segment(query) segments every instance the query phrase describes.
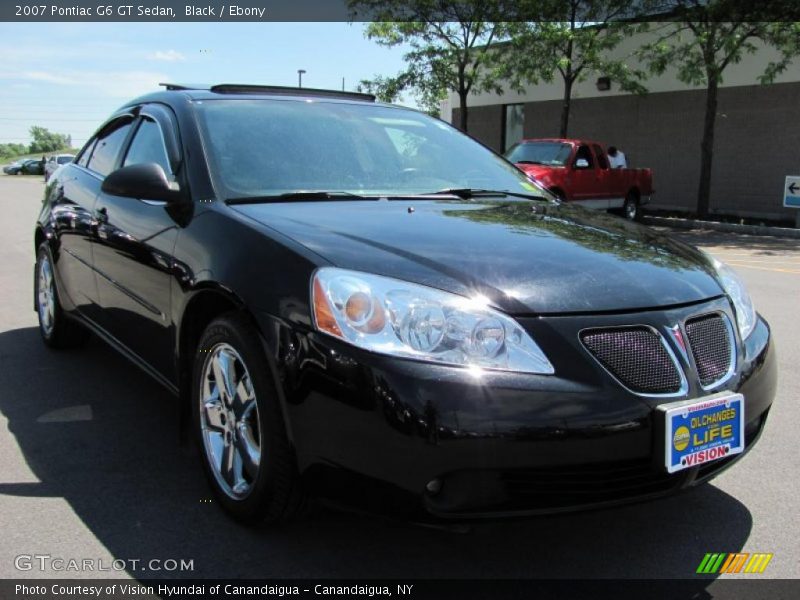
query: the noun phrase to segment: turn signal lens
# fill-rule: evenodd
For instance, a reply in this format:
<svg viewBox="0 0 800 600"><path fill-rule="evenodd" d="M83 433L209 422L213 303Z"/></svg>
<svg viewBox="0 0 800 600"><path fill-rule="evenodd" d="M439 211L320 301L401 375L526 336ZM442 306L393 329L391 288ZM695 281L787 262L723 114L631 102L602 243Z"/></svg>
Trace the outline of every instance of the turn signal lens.
<svg viewBox="0 0 800 600"><path fill-rule="evenodd" d="M322 331L338 337L342 337L342 333L330 308L321 284L319 280L315 279L313 289L313 302L315 322L318 328Z"/></svg>

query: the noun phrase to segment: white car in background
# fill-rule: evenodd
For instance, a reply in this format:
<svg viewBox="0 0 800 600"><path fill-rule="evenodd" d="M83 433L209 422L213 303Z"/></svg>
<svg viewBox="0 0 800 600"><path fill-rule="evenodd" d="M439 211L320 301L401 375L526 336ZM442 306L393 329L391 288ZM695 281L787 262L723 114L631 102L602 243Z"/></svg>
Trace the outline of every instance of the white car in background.
<svg viewBox="0 0 800 600"><path fill-rule="evenodd" d="M44 171L44 179L46 183L59 167L65 164L72 162L75 156L71 154L56 154L58 155L53 155L48 158L45 164Z"/></svg>

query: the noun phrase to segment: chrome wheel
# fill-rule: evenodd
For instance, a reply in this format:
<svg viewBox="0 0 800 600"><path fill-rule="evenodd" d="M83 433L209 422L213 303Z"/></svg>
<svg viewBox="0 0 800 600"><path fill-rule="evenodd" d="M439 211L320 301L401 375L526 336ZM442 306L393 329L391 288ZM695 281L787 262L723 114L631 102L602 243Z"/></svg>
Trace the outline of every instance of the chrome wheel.
<svg viewBox="0 0 800 600"><path fill-rule="evenodd" d="M200 387L200 423L206 458L218 484L227 495L236 500L241 500L248 496L258 475L261 458L262 443L258 407L250 375L244 362L236 350L230 344L220 343L209 350L203 365Z"/></svg>
<svg viewBox="0 0 800 600"><path fill-rule="evenodd" d="M627 219L632 220L636 220L638 213L638 206L636 200L632 199L628 199L625 204L625 215Z"/></svg>
<svg viewBox="0 0 800 600"><path fill-rule="evenodd" d="M44 254L40 260L38 276L38 312L40 325L45 335L49 337L53 331L55 320L55 294L53 274L51 265L48 257Z"/></svg>

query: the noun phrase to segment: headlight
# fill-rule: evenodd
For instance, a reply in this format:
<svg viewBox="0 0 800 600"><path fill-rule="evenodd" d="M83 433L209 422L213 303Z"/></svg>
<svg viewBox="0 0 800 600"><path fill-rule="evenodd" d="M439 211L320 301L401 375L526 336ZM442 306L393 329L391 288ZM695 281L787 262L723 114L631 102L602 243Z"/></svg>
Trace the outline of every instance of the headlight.
<svg viewBox="0 0 800 600"><path fill-rule="evenodd" d="M716 259L712 258L713 263L719 277L720 283L734 305L737 323L741 338L744 340L751 334L755 327L757 318L755 308L743 282L737 274L728 266Z"/></svg>
<svg viewBox="0 0 800 600"><path fill-rule="evenodd" d="M431 288L375 275L329 267L316 271L312 287L312 301L315 328L361 348L379 353L439 363L551 375L555 370L539 347L515 320L488 307L485 303Z"/></svg>

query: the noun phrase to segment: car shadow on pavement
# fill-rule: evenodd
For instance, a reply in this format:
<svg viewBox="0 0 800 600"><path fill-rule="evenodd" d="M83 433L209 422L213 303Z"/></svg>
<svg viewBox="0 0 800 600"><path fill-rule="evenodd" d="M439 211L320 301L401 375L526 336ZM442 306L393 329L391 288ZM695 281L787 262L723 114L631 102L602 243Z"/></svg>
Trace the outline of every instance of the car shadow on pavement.
<svg viewBox="0 0 800 600"><path fill-rule="evenodd" d="M750 511L735 498L710 485L668 499L607 510L518 521L477 524L469 534L457 534L389 520L328 511L317 512L307 520L275 528L247 529L228 519L212 501L197 458L178 446L177 410L175 398L94 337L84 349L58 353L45 348L35 327L0 332L0 409L38 483L0 482L0 494L27 497L63 497L89 530L117 559L193 559L194 571L181 573L130 572L133 577L205 577L250 578L284 577L523 578L692 578L705 552L736 552L744 546L753 525ZM712 579L697 579L701 591ZM74 548L75 558L84 558L79 548Z"/></svg>

